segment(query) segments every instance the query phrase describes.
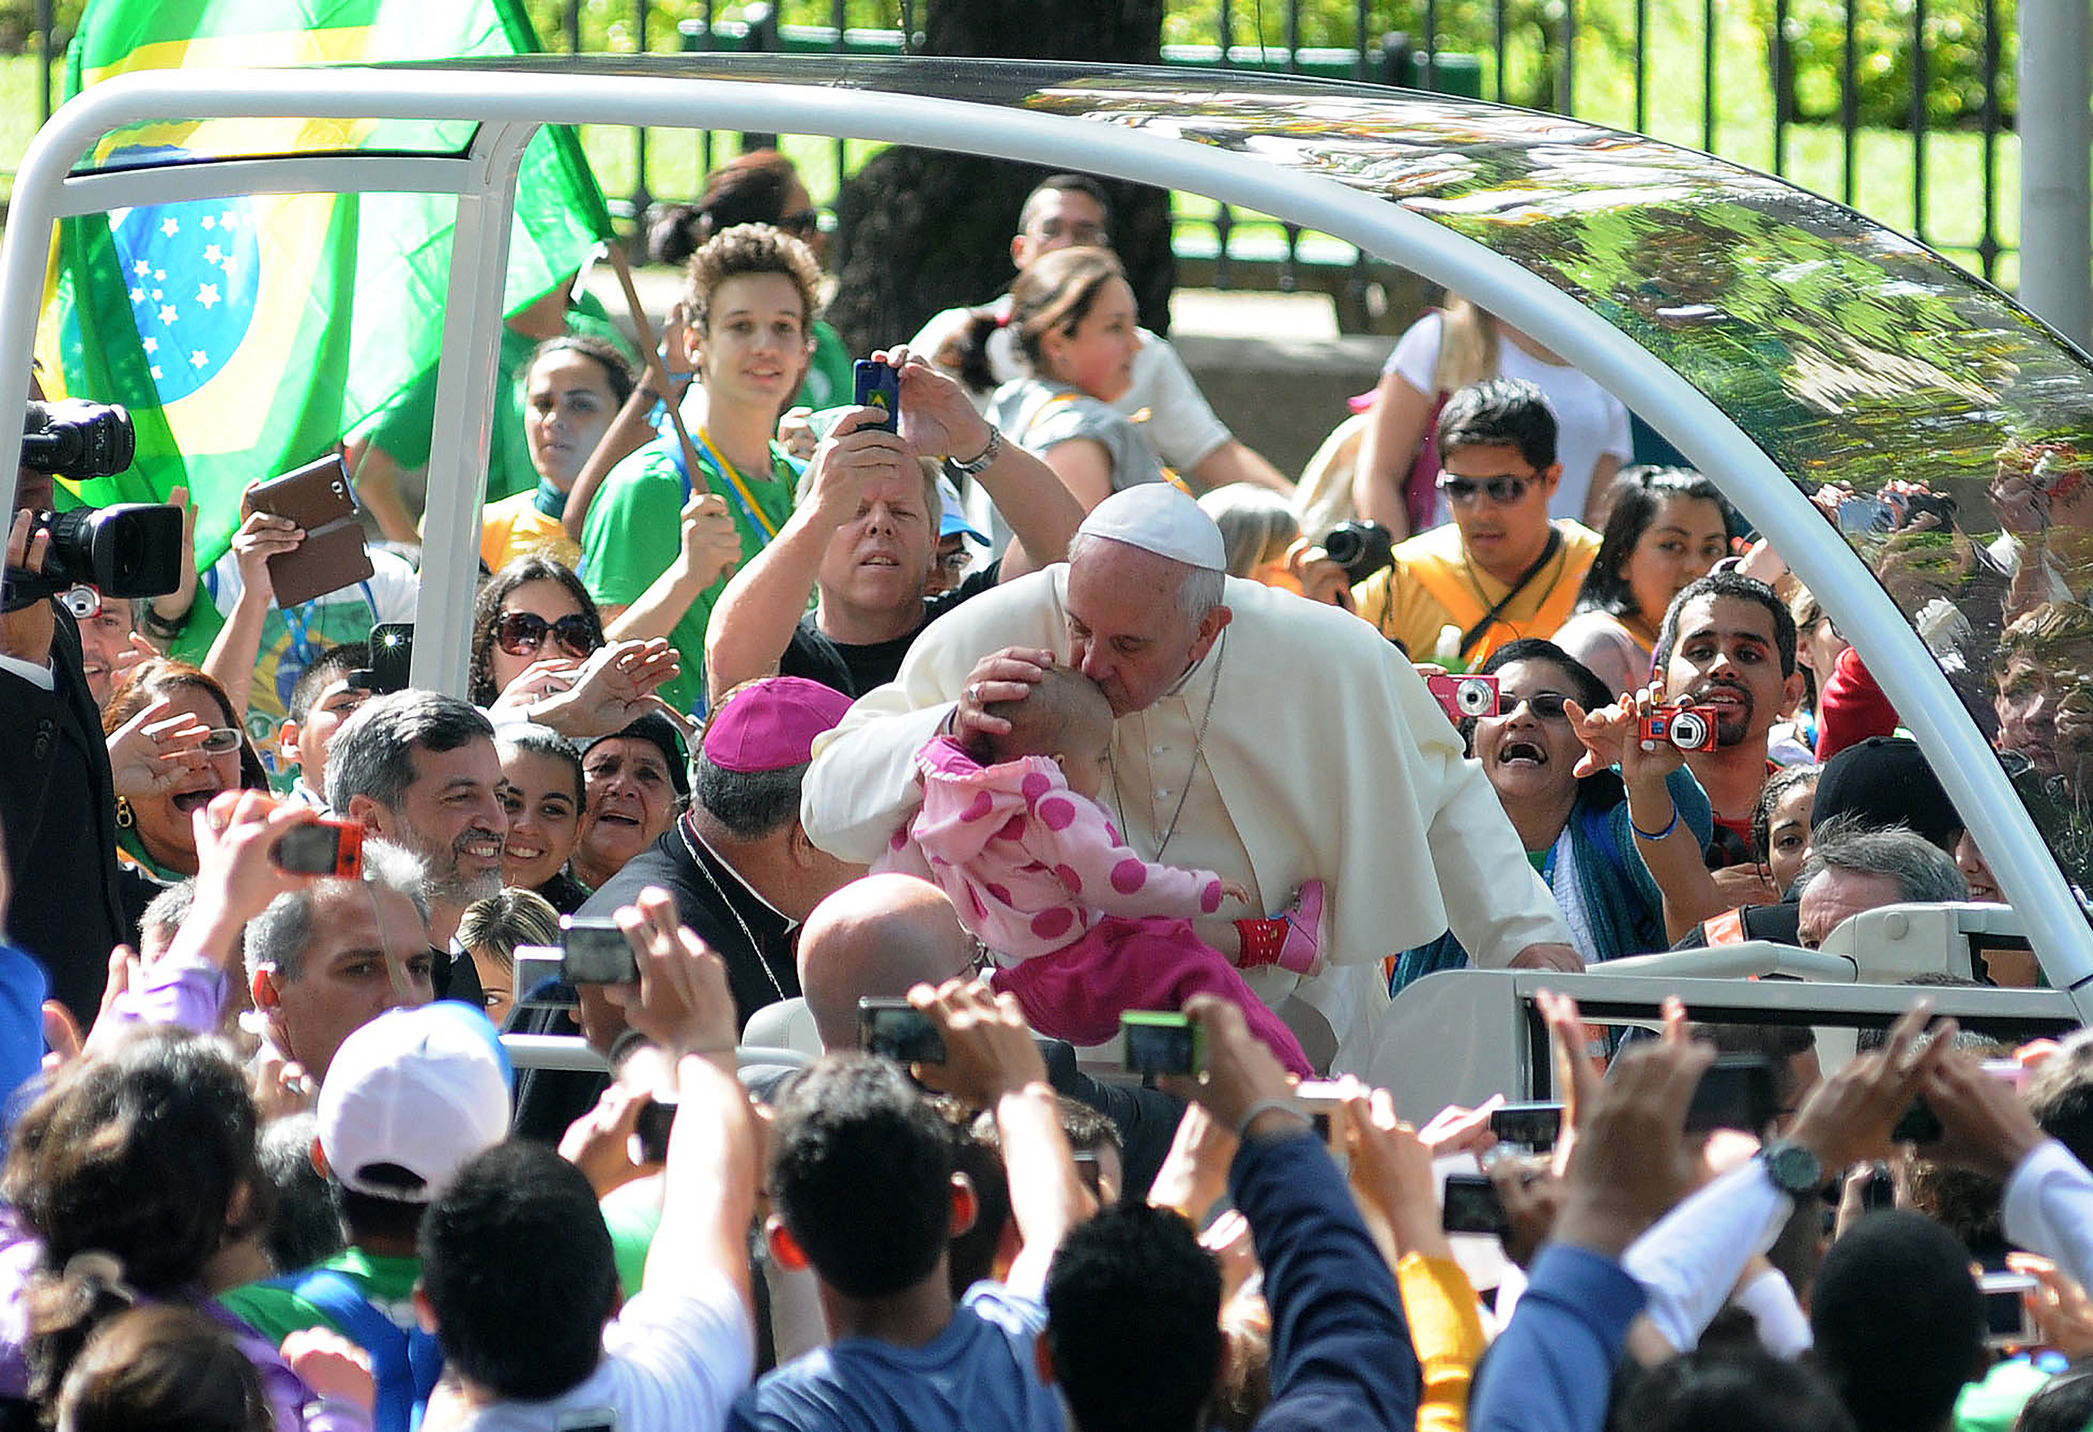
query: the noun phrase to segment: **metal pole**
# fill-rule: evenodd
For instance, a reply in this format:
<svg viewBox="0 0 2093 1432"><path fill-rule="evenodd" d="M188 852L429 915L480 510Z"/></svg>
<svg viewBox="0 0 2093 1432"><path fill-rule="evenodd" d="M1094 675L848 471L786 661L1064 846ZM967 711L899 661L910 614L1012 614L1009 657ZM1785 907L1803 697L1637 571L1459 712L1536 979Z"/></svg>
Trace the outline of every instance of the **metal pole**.
<svg viewBox="0 0 2093 1432"><path fill-rule="evenodd" d="M1983 145L1983 224L1978 249L1983 275L1987 281L1996 283L1999 248L1997 226L1997 142L2000 123L1999 87L2000 47L1996 0L1983 0L1983 23L1985 28L1984 63L1985 88L1982 115Z"/></svg>
<svg viewBox="0 0 2093 1432"><path fill-rule="evenodd" d="M2093 122L2089 122L2089 100L2093 100L2093 16L2084 0L2023 0L2020 9L2020 95L2022 250L2020 301L2081 346L2093 338L2093 177Z"/></svg>
<svg viewBox="0 0 2093 1432"><path fill-rule="evenodd" d="M36 22L39 39L38 52L40 61L39 84L40 106L40 121L48 121L52 111L51 71L53 59L53 33L55 25L54 0L37 0Z"/></svg>
<svg viewBox="0 0 2093 1432"><path fill-rule="evenodd" d="M647 230L647 216L652 200L647 181L648 161L648 132L643 126L633 129L635 148L635 184L632 200L636 233L643 237ZM635 43L637 52L644 55L649 49L648 24L651 0L634 0Z"/></svg>
<svg viewBox="0 0 2093 1432"><path fill-rule="evenodd" d="M1927 90L1929 83L1926 42L1926 0L1916 0L1913 9L1912 50L1912 92L1910 118L1913 138L1912 180L1913 192L1913 216L1911 234L1922 242L1928 242L1926 204Z"/></svg>

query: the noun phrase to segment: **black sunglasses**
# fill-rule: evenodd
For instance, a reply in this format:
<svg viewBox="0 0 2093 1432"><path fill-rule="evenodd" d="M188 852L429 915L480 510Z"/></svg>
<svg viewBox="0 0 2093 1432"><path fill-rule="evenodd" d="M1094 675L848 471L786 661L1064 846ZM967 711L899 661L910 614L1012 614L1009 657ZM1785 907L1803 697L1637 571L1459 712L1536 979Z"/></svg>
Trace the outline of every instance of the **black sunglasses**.
<svg viewBox="0 0 2093 1432"><path fill-rule="evenodd" d="M1521 705L1526 706L1536 718L1546 721L1566 720L1566 702L1570 699L1561 693L1543 692L1525 698L1503 697L1498 715L1499 719L1507 718L1515 714Z"/></svg>
<svg viewBox="0 0 2093 1432"><path fill-rule="evenodd" d="M1443 473L1437 479L1437 486L1451 504L1464 504L1474 501L1480 494L1487 494L1492 502L1501 506L1516 503L1524 497L1531 479L1507 475L1478 480L1450 476Z"/></svg>
<svg viewBox="0 0 2093 1432"><path fill-rule="evenodd" d="M586 617L576 612L550 623L535 613L515 611L503 614L495 625L495 638L502 650L516 656L531 656L542 648L549 633L567 655L574 658L586 657L601 645L601 639Z"/></svg>

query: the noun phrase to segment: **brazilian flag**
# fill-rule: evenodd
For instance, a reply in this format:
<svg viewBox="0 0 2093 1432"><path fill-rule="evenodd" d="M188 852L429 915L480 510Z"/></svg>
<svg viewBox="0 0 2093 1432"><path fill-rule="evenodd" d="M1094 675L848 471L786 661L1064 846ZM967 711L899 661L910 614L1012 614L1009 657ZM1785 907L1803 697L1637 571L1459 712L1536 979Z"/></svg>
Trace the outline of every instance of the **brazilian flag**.
<svg viewBox="0 0 2093 1432"><path fill-rule="evenodd" d="M138 426L137 462L129 473L72 485L80 502L163 501L183 484L199 507L198 560L207 567L230 541L243 486L320 458L351 430L395 402L436 364L441 348L456 197L424 194L281 194L159 204L60 221L37 344L46 393L126 404ZM140 69L412 60L535 52L538 41L517 0L90 0L67 57L66 96L106 78ZM82 163L97 170L170 164L202 157L383 151L457 154L472 140L472 125L339 120L239 119L142 124L109 135ZM609 215L572 129L546 127L524 156L503 307L511 315L569 280L611 231Z"/></svg>

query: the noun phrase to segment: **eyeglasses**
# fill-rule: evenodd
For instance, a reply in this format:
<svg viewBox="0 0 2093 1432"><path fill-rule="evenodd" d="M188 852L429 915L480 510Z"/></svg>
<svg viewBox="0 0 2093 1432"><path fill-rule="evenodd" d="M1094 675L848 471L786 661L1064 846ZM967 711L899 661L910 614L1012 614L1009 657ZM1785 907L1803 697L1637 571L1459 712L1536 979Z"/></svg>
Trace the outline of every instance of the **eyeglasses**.
<svg viewBox="0 0 2093 1432"><path fill-rule="evenodd" d="M512 655L531 656L542 648L548 635L555 639L564 653L573 658L585 657L601 646L601 638L587 618L578 612L549 623L536 613L516 611L502 614L495 626L495 638L501 649Z"/></svg>
<svg viewBox="0 0 2093 1432"><path fill-rule="evenodd" d="M1501 693L1499 719L1511 717L1523 704L1538 720L1551 721L1567 721L1566 702L1570 699L1561 693L1545 692L1522 698Z"/></svg>
<svg viewBox="0 0 2093 1432"><path fill-rule="evenodd" d="M1453 476L1443 473L1437 479L1438 490L1454 505L1466 505L1485 493L1493 503L1500 506L1511 505L1523 499L1533 479L1507 475L1478 480Z"/></svg>
<svg viewBox="0 0 2093 1432"><path fill-rule="evenodd" d="M232 753L240 748L244 736L240 729L227 727L209 729L199 744L201 750L208 754L219 755Z"/></svg>
<svg viewBox="0 0 2093 1432"><path fill-rule="evenodd" d="M820 230L820 213L817 209L809 208L780 216L775 226L802 239L810 237Z"/></svg>

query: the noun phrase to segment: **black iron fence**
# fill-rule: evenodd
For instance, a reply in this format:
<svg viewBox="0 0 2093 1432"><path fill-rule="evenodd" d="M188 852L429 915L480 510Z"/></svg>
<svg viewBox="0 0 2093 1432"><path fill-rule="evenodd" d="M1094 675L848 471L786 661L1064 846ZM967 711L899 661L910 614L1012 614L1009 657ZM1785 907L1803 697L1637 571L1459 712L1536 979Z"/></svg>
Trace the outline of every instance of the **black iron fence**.
<svg viewBox="0 0 2093 1432"><path fill-rule="evenodd" d="M2009 288L2017 276L2017 140L2013 134L2013 0L1246 0L1173 0L1165 24L1165 64L1300 73L1456 93L1566 113L1701 148L1791 179L1913 235ZM708 0L630 0L629 19L617 17L617 48L905 54L916 46L917 0L786 0L784 7ZM1335 242L1189 199L1179 205L1175 235L1185 282L1223 287L1328 288L1350 327L1361 323L1358 255ZM627 1L538 0L558 10L547 41L572 51L610 46L605 17L623 10ZM618 205L640 215L656 200L648 134L634 131L631 186ZM709 172L724 136L699 134L696 173ZM38 0L39 41L52 59L50 0ZM848 151L836 142L834 173L849 173Z"/></svg>

